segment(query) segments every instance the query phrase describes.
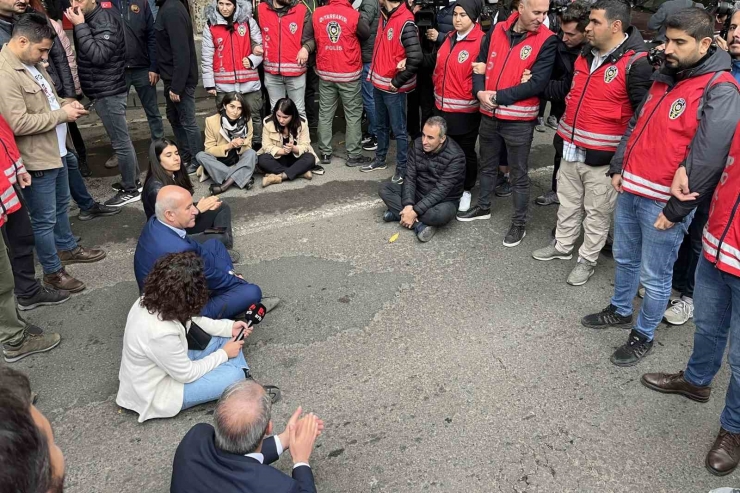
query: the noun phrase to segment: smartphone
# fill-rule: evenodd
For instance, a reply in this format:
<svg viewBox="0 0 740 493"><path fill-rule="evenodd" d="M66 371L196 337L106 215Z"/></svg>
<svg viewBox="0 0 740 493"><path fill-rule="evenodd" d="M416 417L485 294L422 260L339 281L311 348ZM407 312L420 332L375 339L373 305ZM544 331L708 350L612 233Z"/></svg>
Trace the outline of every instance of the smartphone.
<svg viewBox="0 0 740 493"><path fill-rule="evenodd" d="M283 137L282 140L283 140L283 144L284 146L288 144L290 141L290 137Z"/></svg>
<svg viewBox="0 0 740 493"><path fill-rule="evenodd" d="M93 109L95 104L96 100L93 99L84 105L83 106L85 110L90 111Z"/></svg>
<svg viewBox="0 0 740 493"><path fill-rule="evenodd" d="M245 328L242 328L238 334L235 339L236 342L240 341L244 339L244 334ZM247 323L247 328L251 328L252 322L250 321L248 322Z"/></svg>
<svg viewBox="0 0 740 493"><path fill-rule="evenodd" d="M224 227L211 227L213 228L208 228L204 230L205 235L206 234L222 234L226 233L226 228Z"/></svg>

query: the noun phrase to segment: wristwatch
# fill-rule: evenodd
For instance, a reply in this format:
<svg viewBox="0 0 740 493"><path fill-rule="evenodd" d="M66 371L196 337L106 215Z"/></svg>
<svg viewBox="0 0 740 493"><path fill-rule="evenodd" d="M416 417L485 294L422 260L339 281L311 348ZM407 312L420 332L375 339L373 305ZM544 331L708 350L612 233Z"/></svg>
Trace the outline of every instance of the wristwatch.
<svg viewBox="0 0 740 493"><path fill-rule="evenodd" d="M491 97L490 100L491 104L493 105L497 105L496 93L494 92Z"/></svg>

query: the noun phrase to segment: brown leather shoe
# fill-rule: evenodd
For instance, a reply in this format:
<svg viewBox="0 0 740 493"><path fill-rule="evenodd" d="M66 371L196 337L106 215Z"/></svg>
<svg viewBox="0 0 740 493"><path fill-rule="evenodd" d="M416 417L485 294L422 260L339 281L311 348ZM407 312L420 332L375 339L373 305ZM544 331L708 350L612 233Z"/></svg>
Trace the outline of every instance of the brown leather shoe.
<svg viewBox="0 0 740 493"><path fill-rule="evenodd" d="M671 394L680 394L692 400L703 403L707 402L710 398L711 388L710 386L701 387L693 385L685 380L683 370L675 374L655 373L650 373L644 374L641 378L641 383L645 386L651 389L662 393Z"/></svg>
<svg viewBox="0 0 740 493"><path fill-rule="evenodd" d="M706 456L705 465L708 471L714 475L719 476L723 476L731 473L737 466L740 461L740 434L734 434L722 428L721 429L712 447Z"/></svg>
<svg viewBox="0 0 740 493"><path fill-rule="evenodd" d="M58 251L58 255L63 265L67 265L77 263L91 263L99 261L106 257L106 252L101 249L86 249L80 246L79 245L76 249L67 251Z"/></svg>
<svg viewBox="0 0 740 493"><path fill-rule="evenodd" d="M43 278L44 283L58 290L64 290L73 293L79 292L85 289L85 284L68 274L64 268L63 268L56 272L51 274L45 274Z"/></svg>

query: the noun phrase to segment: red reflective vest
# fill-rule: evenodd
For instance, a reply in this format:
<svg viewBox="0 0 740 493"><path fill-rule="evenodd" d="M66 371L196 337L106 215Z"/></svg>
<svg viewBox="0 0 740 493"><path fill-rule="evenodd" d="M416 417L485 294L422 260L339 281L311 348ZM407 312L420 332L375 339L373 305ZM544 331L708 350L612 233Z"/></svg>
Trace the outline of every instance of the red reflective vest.
<svg viewBox="0 0 740 493"><path fill-rule="evenodd" d="M670 188L676 170L688 155L689 147L698 127L700 119L700 108L705 92L710 84L723 83L737 84L729 72L722 72L715 78L714 72L679 81L671 90L664 82L655 81L651 87L641 109L635 126L626 146L623 164L623 189L631 193L666 203L671 197Z"/></svg>
<svg viewBox="0 0 740 493"><path fill-rule="evenodd" d="M531 69L536 60L540 50L545 41L554 34L542 24L536 32L528 32L520 43L511 48L507 32L518 19L519 15L516 11L504 22L495 25L490 42L485 75L485 91L496 91L519 85L525 69ZM481 113L503 120L527 121L536 119L539 111L539 97L535 96L508 106L498 106L493 113L480 107Z"/></svg>
<svg viewBox="0 0 740 493"><path fill-rule="evenodd" d="M737 210L740 205L740 170L736 162L740 160L740 125L736 128L735 135L729 153L727 163L713 196L708 221L703 234L703 248L704 256L720 270L729 274L740 277L740 215Z"/></svg>
<svg viewBox="0 0 740 493"><path fill-rule="evenodd" d="M372 60L368 77L374 86L382 91L389 92L389 86L393 78L398 72L397 66L400 61L406 58L406 52L401 40L402 31L407 24L414 25L414 17L410 10L401 4L387 20L381 15L378 27ZM416 76L414 75L408 82L398 89L398 93L410 92L416 88Z"/></svg>
<svg viewBox="0 0 740 493"><path fill-rule="evenodd" d="M566 141L579 147L598 151L615 152L633 114L628 92L627 81L630 67L639 58L647 56L647 53L637 53L628 50L615 64L603 64L592 73L586 56L580 55L575 63L573 80L570 92L566 97L566 109L558 128L558 134Z"/></svg>
<svg viewBox="0 0 740 493"><path fill-rule="evenodd" d="M225 25L219 25L209 26L213 41L214 47L213 66L214 80L216 84L232 84L259 81L259 76L256 69L248 69L244 67L243 59L252 53L249 25L248 23L235 23L233 32L228 31Z"/></svg>
<svg viewBox="0 0 740 493"><path fill-rule="evenodd" d="M301 43L303 26L307 9L303 3L298 3L290 8L288 12L281 16L268 6L268 2L261 2L258 7L259 22L263 37L263 64L265 72L275 75L290 76L299 76L307 72L306 66L297 64L297 55L302 47Z"/></svg>
<svg viewBox="0 0 740 493"><path fill-rule="evenodd" d="M21 204L13 186L16 181L16 174L26 172L12 131L4 118L0 115L0 144L2 147L0 150L0 227L7 221L7 215L20 209Z"/></svg>
<svg viewBox="0 0 740 493"><path fill-rule="evenodd" d="M316 72L323 80L340 83L356 81L362 76L362 68L361 46L356 34L359 17L359 12L353 9L350 3L346 0L330 0L328 5L317 8L314 12L312 19L317 50L316 55Z"/></svg>
<svg viewBox="0 0 740 493"><path fill-rule="evenodd" d="M445 112L456 113L474 113L478 111L479 105L477 98L473 96L472 65L477 59L483 34L479 25L475 24L471 32L462 40L458 41L452 47L452 41L457 35L456 31L451 31L438 51L437 61L433 75L435 101L437 109Z"/></svg>

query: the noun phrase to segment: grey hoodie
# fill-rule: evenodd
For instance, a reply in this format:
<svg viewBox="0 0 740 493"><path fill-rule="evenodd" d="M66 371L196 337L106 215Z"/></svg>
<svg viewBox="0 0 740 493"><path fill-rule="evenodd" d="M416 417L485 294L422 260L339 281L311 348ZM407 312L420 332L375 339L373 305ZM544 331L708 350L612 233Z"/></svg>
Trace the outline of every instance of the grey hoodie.
<svg viewBox="0 0 740 493"><path fill-rule="evenodd" d="M700 113L701 121L689 147L688 155L680 165L685 167L688 175L690 191L699 193L699 197L695 200L683 202L671 196L663 211L666 218L673 223L680 221L705 200L710 200L724 168L735 129L740 118L740 91L734 83L716 83L705 93ZM653 73L652 80L668 84L670 90L682 80L710 73L730 70L731 59L728 53L713 46L708 54L694 67L672 74L664 68ZM626 145L636 125L644 99L630 122L611 163L609 174L622 173ZM654 146L663 146L670 142L668 138L661 142L655 142Z"/></svg>
<svg viewBox="0 0 740 493"><path fill-rule="evenodd" d="M206 7L204 14L206 25L202 33L201 67L202 71L203 86L207 89L215 88L219 92L232 92L247 93L259 91L261 87L260 80L238 84L216 84L214 79L213 62L216 46L213 39L210 27L218 25L226 25L227 22L217 9L217 4L215 0ZM251 1L243 0L238 0L233 19L234 23L248 23L249 27L252 49L258 45L262 45L262 38L261 31L257 23L253 18ZM263 57L251 53L246 55L252 63L254 69L262 63Z"/></svg>

